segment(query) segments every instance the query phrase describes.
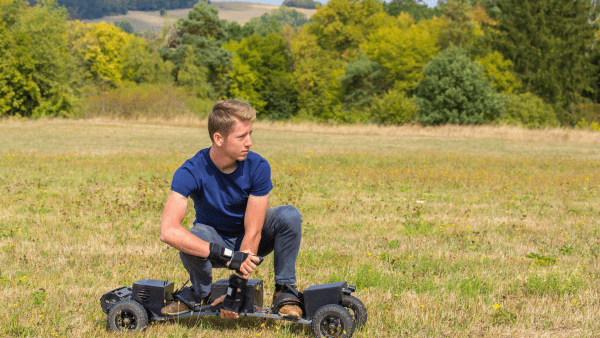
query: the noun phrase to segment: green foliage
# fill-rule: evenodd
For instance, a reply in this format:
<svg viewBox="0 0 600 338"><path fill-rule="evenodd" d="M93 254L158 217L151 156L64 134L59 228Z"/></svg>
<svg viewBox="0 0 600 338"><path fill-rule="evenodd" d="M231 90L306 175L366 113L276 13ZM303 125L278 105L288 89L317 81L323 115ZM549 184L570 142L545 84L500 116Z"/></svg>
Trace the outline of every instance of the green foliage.
<svg viewBox="0 0 600 338"><path fill-rule="evenodd" d="M430 19L436 16L440 17L443 12L440 6L438 6L431 8L426 5L422 0L394 0L383 3L383 9L390 15L396 16L400 16L402 12L406 13L412 16L415 20L417 22L424 19Z"/></svg>
<svg viewBox="0 0 600 338"><path fill-rule="evenodd" d="M434 58L424 69L424 80L419 84L416 94L416 103L419 110L418 122L429 125L449 124L481 124L495 120L501 114L501 106L489 82L484 78L482 67L469 59L465 50L455 47L446 50Z"/></svg>
<svg viewBox="0 0 600 338"><path fill-rule="evenodd" d="M560 124L556 117L553 107L545 102L540 98L530 93L522 94L510 94L500 95L501 100L504 108L503 113L499 118L499 122L505 124L521 125L532 128L551 127L555 127Z"/></svg>
<svg viewBox="0 0 600 338"><path fill-rule="evenodd" d="M509 60L504 59L501 53L495 51L488 54L484 57L476 59L484 67L484 74L486 78L492 85L492 86L497 92L509 94L515 93L521 86L520 82L512 71L513 63Z"/></svg>
<svg viewBox="0 0 600 338"><path fill-rule="evenodd" d="M376 0L362 0L358 1L344 0L331 0L324 6L320 8L311 18L312 22L306 26L306 32L315 36L318 46L325 50L333 51L347 61L353 61L359 57L359 48L360 44L366 41L366 37L373 31L389 23L390 19L383 10L381 3Z"/></svg>
<svg viewBox="0 0 600 338"><path fill-rule="evenodd" d="M395 124L399 125L413 121L417 110L413 99L406 96L405 92L396 89L392 89L383 95L375 98L369 108L369 116L372 121L382 124Z"/></svg>
<svg viewBox="0 0 600 338"><path fill-rule="evenodd" d="M227 87L226 75L230 72L232 66L231 59L233 55L221 46L228 37L227 22L218 18L218 10L204 2L200 0L189 13L187 18L178 20L175 28L167 36L165 46L160 48L160 52L163 58L170 61L174 64L173 72L176 78L178 73L182 68L185 62L186 55L188 55L188 47L192 47L199 66L207 68L207 79L211 89L209 93L211 97L218 97L225 94Z"/></svg>
<svg viewBox="0 0 600 338"><path fill-rule="evenodd" d="M301 8L312 9L318 8L317 7L317 5L321 7L321 3L313 0L284 0L282 6Z"/></svg>
<svg viewBox="0 0 600 338"><path fill-rule="evenodd" d="M227 29L229 35L229 39L239 41L244 38L254 34L262 36L265 36L272 33L277 33L281 31L284 26L288 25L292 27L299 27L309 22L306 15L286 6L281 6L270 13L266 13L258 17L251 18L247 23L242 26L235 22L229 22Z"/></svg>
<svg viewBox="0 0 600 338"><path fill-rule="evenodd" d="M288 25L292 27L298 27L302 26L310 21L305 14L298 11L292 8L283 5L273 10L270 14L264 14L260 17L261 21L266 22L272 18L276 19L280 26Z"/></svg>
<svg viewBox="0 0 600 338"><path fill-rule="evenodd" d="M344 109L349 110L356 108L364 108L369 106L375 97L381 93L386 87L389 87L385 81L385 74L382 67L378 63L362 57L356 61L345 66L345 74L339 79L344 91Z"/></svg>
<svg viewBox="0 0 600 338"><path fill-rule="evenodd" d="M95 24L85 24L78 22L72 23L72 30L75 37L73 44L73 53L77 60L79 65L85 70L85 79L89 82L97 84L106 84L112 86L119 84L122 80L122 71L123 65L127 56L123 51L135 37L124 32L113 25L102 22Z"/></svg>
<svg viewBox="0 0 600 338"><path fill-rule="evenodd" d="M577 122L575 106L580 100L580 95L585 88L591 87L595 71L589 56L594 38L594 26L588 23L589 1L553 0L544 1L530 0L503 0L496 3L500 11L499 22L495 27L492 35L494 48L514 63L514 70L523 85L523 89L540 97L557 108L557 116L562 124L571 125Z"/></svg>
<svg viewBox="0 0 600 338"><path fill-rule="evenodd" d="M188 45L188 47L184 63L178 74L177 82L182 85L186 86L193 89L199 97L207 98L209 93L210 89L207 83L207 72L206 68L200 65L192 47Z"/></svg>
<svg viewBox="0 0 600 338"><path fill-rule="evenodd" d="M293 88L291 73L291 58L287 52L287 48L282 38L276 34L270 34L264 37L253 35L238 42L232 41L223 47L234 53L234 67L230 77L229 93L231 97L248 100L256 110L259 118L276 119L287 119L297 112L296 101L297 94Z"/></svg>
<svg viewBox="0 0 600 338"><path fill-rule="evenodd" d="M525 257L530 259L534 259L533 265L545 266L548 266L556 264L556 262L559 260L555 257L544 255L534 253L530 253L525 256Z"/></svg>
<svg viewBox="0 0 600 338"><path fill-rule="evenodd" d="M370 59L382 66L385 71L388 83L392 83L397 88L403 90L413 90L422 78L423 67L439 52L437 45L440 31L445 23L441 19L422 20L415 25L414 19L407 14L403 13L388 24L372 30L367 40L359 46Z"/></svg>
<svg viewBox="0 0 600 338"><path fill-rule="evenodd" d="M125 32L129 34L134 34L135 32L134 28L128 20L122 20L118 22L115 22L115 25L121 29Z"/></svg>
<svg viewBox="0 0 600 338"><path fill-rule="evenodd" d="M576 125L577 128L582 129L587 129L595 131L600 131L600 123L596 122L589 122L584 118L582 118Z"/></svg>
<svg viewBox="0 0 600 338"><path fill-rule="evenodd" d="M477 24L473 19L471 12L472 6L465 0L448 0L441 3L440 7L443 11L448 23L444 30L442 30L440 43L442 48L446 48L454 46L469 50L476 35L480 35L481 33Z"/></svg>
<svg viewBox="0 0 600 338"><path fill-rule="evenodd" d="M293 40L292 47L295 68L293 73L295 81L295 87L298 93L299 115L305 119L315 119L321 121L339 121L341 114L343 91L339 78L345 73L345 64L335 52L324 50L317 43L317 37L311 34L301 33Z"/></svg>
<svg viewBox="0 0 600 338"><path fill-rule="evenodd" d="M49 0L29 8L19 1L10 2L0 6L0 13L5 21L0 24L0 53L2 57L0 64L0 115L14 115L38 117L43 116L64 116L69 113L75 101L69 86L69 75L72 65L68 56L66 12L63 8L59 8L55 2Z"/></svg>
<svg viewBox="0 0 600 338"><path fill-rule="evenodd" d="M173 67L172 63L163 61L157 52L152 50L148 45L144 39L136 37L129 42L125 49L125 57L121 71L123 80L132 81L138 83L148 82L151 83L167 83L172 81L171 71Z"/></svg>

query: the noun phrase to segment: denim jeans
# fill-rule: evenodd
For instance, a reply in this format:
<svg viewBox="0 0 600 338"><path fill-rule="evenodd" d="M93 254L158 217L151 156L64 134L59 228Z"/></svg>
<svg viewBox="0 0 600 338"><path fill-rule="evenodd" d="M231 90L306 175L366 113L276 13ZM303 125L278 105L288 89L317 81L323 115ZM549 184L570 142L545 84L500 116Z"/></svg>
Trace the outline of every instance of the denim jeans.
<svg viewBox="0 0 600 338"><path fill-rule="evenodd" d="M294 207L288 205L269 208L266 213L257 255L264 257L272 252L274 253L274 279L277 284L296 284L295 265L301 241L301 228L302 220L300 212ZM223 268L223 266L207 259L180 252L180 257L184 267L188 271L195 294L199 297L206 297L210 293L212 281L212 268ZM190 232L206 242L215 243L238 252L244 236L244 233L236 237L229 237L218 233L213 227L202 224L196 223Z"/></svg>

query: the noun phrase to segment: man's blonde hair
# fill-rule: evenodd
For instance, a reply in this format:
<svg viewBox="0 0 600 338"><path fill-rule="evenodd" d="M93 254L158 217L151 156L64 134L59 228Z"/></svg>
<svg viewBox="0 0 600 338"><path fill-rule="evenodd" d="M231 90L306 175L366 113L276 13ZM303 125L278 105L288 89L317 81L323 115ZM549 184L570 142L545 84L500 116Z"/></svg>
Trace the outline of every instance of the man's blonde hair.
<svg viewBox="0 0 600 338"><path fill-rule="evenodd" d="M227 137L232 127L237 119L244 121L256 119L256 111L248 104L234 100L221 100L216 103L213 108L208 117L208 129L210 138L214 143L214 134L218 132L224 137Z"/></svg>

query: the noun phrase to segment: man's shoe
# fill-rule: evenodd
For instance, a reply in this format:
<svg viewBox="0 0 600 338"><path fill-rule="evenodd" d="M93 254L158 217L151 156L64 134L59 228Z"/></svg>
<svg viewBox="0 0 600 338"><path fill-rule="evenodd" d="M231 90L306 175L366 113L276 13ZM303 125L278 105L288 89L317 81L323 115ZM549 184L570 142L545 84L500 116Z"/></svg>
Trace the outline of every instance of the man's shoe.
<svg viewBox="0 0 600 338"><path fill-rule="evenodd" d="M302 311L300 307L295 305L284 305L278 312L280 316L284 318L299 319L302 317Z"/></svg>
<svg viewBox="0 0 600 338"><path fill-rule="evenodd" d="M161 309L161 314L167 316L173 316L178 315L189 312L190 310L187 305L179 301L175 301L170 304L166 306Z"/></svg>
<svg viewBox="0 0 600 338"><path fill-rule="evenodd" d="M296 305L283 305L277 312L281 317L286 318L295 319L299 319L302 317L303 313L301 307ZM274 293L273 298L272 307L276 307L277 305L275 304L278 296L281 294L281 291L278 291ZM295 285L291 285L295 290Z"/></svg>

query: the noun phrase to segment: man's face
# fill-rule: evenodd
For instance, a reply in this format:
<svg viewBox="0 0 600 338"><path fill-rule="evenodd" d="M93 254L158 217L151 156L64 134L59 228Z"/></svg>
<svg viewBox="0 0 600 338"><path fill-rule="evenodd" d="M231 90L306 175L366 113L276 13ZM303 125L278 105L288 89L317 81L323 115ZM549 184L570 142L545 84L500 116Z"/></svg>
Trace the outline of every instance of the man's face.
<svg viewBox="0 0 600 338"><path fill-rule="evenodd" d="M244 121L235 119L236 121L232 127L230 132L223 142L223 148L226 154L230 157L238 161L242 161L245 160L252 144L251 136L252 130L252 120L246 120Z"/></svg>

